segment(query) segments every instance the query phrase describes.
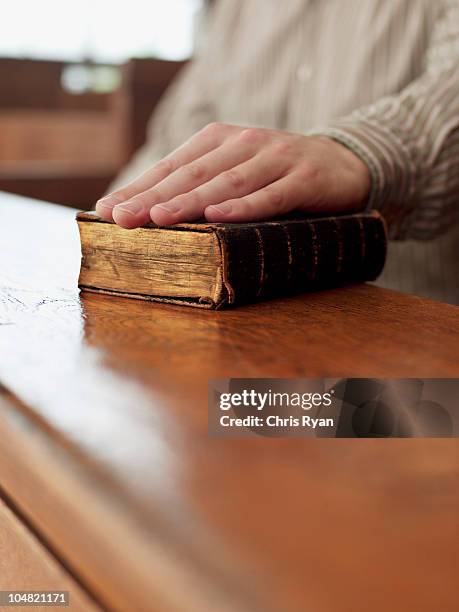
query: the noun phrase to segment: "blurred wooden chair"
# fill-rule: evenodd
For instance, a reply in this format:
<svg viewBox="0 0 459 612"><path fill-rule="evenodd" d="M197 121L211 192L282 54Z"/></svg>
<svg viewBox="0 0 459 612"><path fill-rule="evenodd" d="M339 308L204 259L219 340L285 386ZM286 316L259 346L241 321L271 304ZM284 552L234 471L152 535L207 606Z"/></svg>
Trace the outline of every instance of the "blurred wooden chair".
<svg viewBox="0 0 459 612"><path fill-rule="evenodd" d="M10 59L0 59L0 80L4 85L0 93L0 189L33 197L88 209L102 195L121 167L144 141L147 122L154 108L167 86L185 62L177 62L154 59L135 59L120 67L120 86L110 93L98 93L91 91L74 95L62 87L62 72L70 64L62 62Z"/></svg>

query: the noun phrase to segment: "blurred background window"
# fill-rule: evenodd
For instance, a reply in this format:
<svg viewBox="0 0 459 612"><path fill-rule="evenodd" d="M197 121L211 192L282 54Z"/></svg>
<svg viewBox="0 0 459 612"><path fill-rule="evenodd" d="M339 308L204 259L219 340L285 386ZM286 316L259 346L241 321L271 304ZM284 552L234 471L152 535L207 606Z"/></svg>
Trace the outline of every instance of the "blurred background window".
<svg viewBox="0 0 459 612"><path fill-rule="evenodd" d="M132 57L155 57L172 60L181 60L190 56L193 48L193 36L195 19L203 0L129 0L124 2L109 0L16 0L3 3L0 24L0 56L77 61L89 60L101 63L121 63Z"/></svg>

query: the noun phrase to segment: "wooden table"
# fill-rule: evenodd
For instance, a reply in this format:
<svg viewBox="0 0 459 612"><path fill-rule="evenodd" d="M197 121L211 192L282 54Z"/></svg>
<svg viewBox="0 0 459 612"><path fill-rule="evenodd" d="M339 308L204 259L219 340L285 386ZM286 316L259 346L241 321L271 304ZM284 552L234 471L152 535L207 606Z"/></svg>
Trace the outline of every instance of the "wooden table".
<svg viewBox="0 0 459 612"><path fill-rule="evenodd" d="M72 609L223 611L451 611L457 609L459 468L457 440L368 440L284 438L220 438L207 435L207 380L215 377L458 377L459 308L364 285L264 303L229 311L211 312L95 295L78 296L79 244L72 210L3 194L0 198L0 379L4 386L0 396L0 589L70 589Z"/></svg>

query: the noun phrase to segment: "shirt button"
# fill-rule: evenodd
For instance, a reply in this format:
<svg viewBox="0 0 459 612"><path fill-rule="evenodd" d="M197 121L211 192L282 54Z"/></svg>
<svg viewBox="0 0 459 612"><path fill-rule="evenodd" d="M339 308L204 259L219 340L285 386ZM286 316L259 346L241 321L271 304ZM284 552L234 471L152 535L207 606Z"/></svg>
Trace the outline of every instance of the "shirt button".
<svg viewBox="0 0 459 612"><path fill-rule="evenodd" d="M313 71L310 65L309 65L305 63L300 65L297 69L297 73L296 74L298 81L303 82L303 83L309 81L313 75Z"/></svg>

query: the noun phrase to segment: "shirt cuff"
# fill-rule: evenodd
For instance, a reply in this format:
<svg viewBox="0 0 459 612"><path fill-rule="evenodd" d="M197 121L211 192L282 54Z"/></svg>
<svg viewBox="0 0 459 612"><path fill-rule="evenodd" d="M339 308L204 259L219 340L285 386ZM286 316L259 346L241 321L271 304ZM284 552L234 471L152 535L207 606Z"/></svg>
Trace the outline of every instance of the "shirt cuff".
<svg viewBox="0 0 459 612"><path fill-rule="evenodd" d="M389 229L389 238L402 238L409 225L409 218L414 209L413 204L413 197L416 171L411 152L406 144L383 125L363 120L343 120L306 132L311 136L326 136L340 143L350 149L368 166L371 176L371 191L366 209L378 209L385 218Z"/></svg>

